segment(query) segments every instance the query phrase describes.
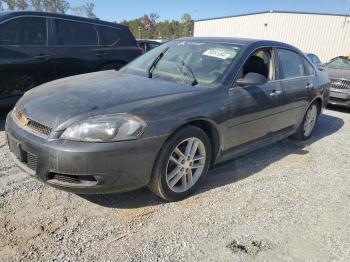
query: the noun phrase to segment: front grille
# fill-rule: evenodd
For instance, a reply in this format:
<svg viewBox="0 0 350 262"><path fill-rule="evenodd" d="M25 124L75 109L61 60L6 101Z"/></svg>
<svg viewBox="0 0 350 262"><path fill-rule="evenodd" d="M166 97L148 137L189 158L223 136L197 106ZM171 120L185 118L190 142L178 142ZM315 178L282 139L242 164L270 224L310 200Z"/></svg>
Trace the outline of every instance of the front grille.
<svg viewBox="0 0 350 262"><path fill-rule="evenodd" d="M331 82L331 88L341 90L350 90L350 80L344 79L332 79Z"/></svg>
<svg viewBox="0 0 350 262"><path fill-rule="evenodd" d="M71 184L82 185L96 185L98 182L94 176L78 175L69 175L53 173L50 173L48 176L48 182L58 182Z"/></svg>
<svg viewBox="0 0 350 262"><path fill-rule="evenodd" d="M27 152L27 163L26 163L28 167L34 171L36 171L37 165L37 156L29 152Z"/></svg>
<svg viewBox="0 0 350 262"><path fill-rule="evenodd" d="M49 127L41 124L28 118L22 113L18 111L16 111L16 116L20 123L24 126L32 130L37 133L47 136L52 132L52 128Z"/></svg>

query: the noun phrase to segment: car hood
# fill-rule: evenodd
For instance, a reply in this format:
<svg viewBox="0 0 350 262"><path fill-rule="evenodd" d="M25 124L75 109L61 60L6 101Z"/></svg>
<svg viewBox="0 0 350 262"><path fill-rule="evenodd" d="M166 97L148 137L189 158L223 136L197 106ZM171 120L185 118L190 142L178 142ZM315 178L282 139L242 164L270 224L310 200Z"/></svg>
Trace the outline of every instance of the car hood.
<svg viewBox="0 0 350 262"><path fill-rule="evenodd" d="M160 81L138 76L111 71L105 71L103 72L93 73L66 78L47 83L31 90L24 95L19 101L16 106L16 110L22 113L32 120L52 128L56 128L63 123L68 120L82 116L109 112L110 113L127 113L131 112L133 108L143 106L146 104L161 98L202 90L202 88L197 88L166 81Z"/></svg>
<svg viewBox="0 0 350 262"><path fill-rule="evenodd" d="M350 70L333 69L327 68L327 72L331 80L332 79L342 79L342 78L346 79L350 79Z"/></svg>

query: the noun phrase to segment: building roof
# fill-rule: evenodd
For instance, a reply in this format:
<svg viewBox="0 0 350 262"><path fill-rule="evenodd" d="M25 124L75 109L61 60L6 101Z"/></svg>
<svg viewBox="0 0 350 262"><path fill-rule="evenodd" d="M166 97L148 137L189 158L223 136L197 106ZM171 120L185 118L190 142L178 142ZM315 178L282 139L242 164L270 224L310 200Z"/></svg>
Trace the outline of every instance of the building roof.
<svg viewBox="0 0 350 262"><path fill-rule="evenodd" d="M317 15L336 16L347 17L350 15L346 14L339 14L325 13L307 12L288 11L274 10L267 10L269 11L264 11L258 12L248 13L236 15L226 16L203 19L199 19L194 21L196 22L205 21L221 19L238 17L254 15L270 13L295 14L300 14Z"/></svg>

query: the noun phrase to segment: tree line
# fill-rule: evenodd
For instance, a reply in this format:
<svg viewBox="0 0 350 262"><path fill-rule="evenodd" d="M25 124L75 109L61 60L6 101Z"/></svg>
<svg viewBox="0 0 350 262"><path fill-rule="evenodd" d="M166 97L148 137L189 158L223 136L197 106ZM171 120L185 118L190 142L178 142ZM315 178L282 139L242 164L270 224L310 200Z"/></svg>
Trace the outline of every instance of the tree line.
<svg viewBox="0 0 350 262"><path fill-rule="evenodd" d="M135 38L148 39L152 39L169 40L181 37L188 37L193 35L194 23L190 14L184 14L181 19L181 21L171 20L172 21L167 20L159 22L157 22L159 15L154 13L148 15L147 14L137 19L129 20L125 20L120 23L125 25L129 27Z"/></svg>
<svg viewBox="0 0 350 262"><path fill-rule="evenodd" d="M96 18L94 11L95 6L93 2L88 2L80 6L73 6L66 0L0 0L0 11L3 11L10 10L8 11L23 10L42 11L56 13L72 13L76 15L83 16L91 18Z"/></svg>

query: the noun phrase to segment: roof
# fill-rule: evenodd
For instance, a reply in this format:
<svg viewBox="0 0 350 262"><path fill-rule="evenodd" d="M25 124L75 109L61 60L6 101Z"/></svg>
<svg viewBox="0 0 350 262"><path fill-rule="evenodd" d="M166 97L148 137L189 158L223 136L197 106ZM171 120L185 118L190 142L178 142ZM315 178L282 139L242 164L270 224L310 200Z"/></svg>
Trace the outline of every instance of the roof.
<svg viewBox="0 0 350 262"><path fill-rule="evenodd" d="M221 19L239 17L246 16L264 14L269 13L273 13L292 14L298 14L317 15L336 16L347 17L350 15L346 14L339 14L325 13L307 12L288 11L274 10L269 10L265 11L248 13L247 13L236 15L227 16L217 17L212 18L202 19L195 20L195 22L205 21Z"/></svg>
<svg viewBox="0 0 350 262"><path fill-rule="evenodd" d="M32 11L7 11L5 12L0 12L0 15L1 19L14 17L17 16L23 16L27 15L38 16L46 16L58 18L69 19L83 21L97 24L114 26L118 25L118 27L126 27L126 26L119 24L114 23L100 20L98 19L94 19L82 17L71 15L55 13L46 12Z"/></svg>
<svg viewBox="0 0 350 262"><path fill-rule="evenodd" d="M281 42L268 40L258 39L239 38L229 37L188 37L184 38L180 38L172 41L200 41L207 42L222 43L226 43L246 46L255 44L261 46L270 46L283 47L295 50L299 50L298 49L291 45Z"/></svg>

